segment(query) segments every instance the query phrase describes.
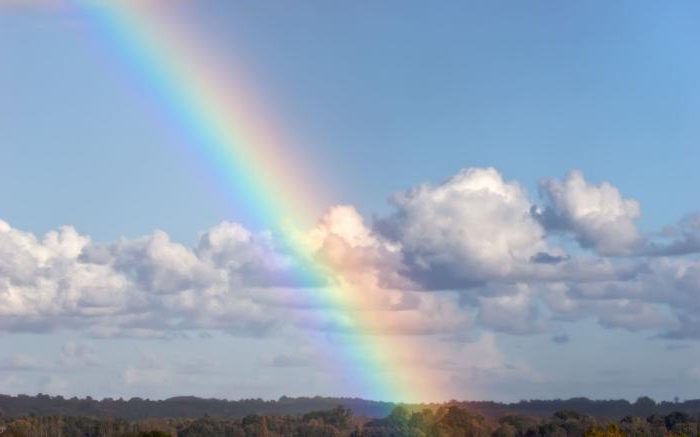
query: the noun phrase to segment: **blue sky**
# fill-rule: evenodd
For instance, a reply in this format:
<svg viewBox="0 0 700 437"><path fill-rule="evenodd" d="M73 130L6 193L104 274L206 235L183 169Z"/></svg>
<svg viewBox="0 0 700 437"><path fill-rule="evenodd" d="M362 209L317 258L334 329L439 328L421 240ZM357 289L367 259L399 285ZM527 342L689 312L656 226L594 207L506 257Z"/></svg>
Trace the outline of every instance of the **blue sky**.
<svg viewBox="0 0 700 437"><path fill-rule="evenodd" d="M465 397L508 399L584 395L593 397L692 396L700 384L700 331L681 310L683 299L700 298L695 276L687 274L685 289L663 278L698 269L697 224L678 225L680 219L698 211L700 115L700 61L695 53L700 42L700 4L690 1L544 2L494 1L454 2L428 7L422 2L340 3L229 2L208 0L170 4L168 12L178 17L221 57L243 60L269 110L285 127L329 198L326 205L352 204L372 233L402 247L407 275L429 300L451 293L467 303L456 308L473 319L467 325L414 340L427 346L453 336L469 339L443 351L445 359L460 363L466 350L490 356L463 384ZM222 220L239 222L257 232L206 180L207 167L192 162L161 106L140 91L138 81L95 35L85 31L77 15L39 2L26 8L0 2L0 218L16 230L40 236L65 224L120 253L117 241L135 242L159 229L188 249ZM49 320L37 334L12 324L27 315L0 300L6 319L0 345L0 392L73 391L77 394L171 396L170 379L188 372L188 358L177 356L183 344L200 350L231 384L226 394L205 377L186 379L183 390L201 395L270 397L285 394L337 394L325 370L308 364L314 348L301 327L294 340L262 333L256 341L203 322L190 332L164 332L154 328L147 340L114 326L86 334L65 321ZM515 180L528 192L508 203L518 211L531 205L564 220L556 226L539 215L524 224L495 221L516 232L543 234L533 241L503 233L515 254L526 240L554 257L587 260L621 271L641 262L634 279L614 285L637 295L582 291L609 279L591 279L592 266L560 282L530 277L519 291L508 292L515 278L488 264L477 241L439 253L456 257L425 271L411 260L443 249L415 239L405 214L443 206L455 238L479 231L479 220L491 220L438 202L429 194L484 179L499 190ZM655 233L667 227L690 248L680 257L660 252ZM290 368L271 365L289 342L310 350ZM388 196L429 181L431 193L389 204ZM508 314L521 299L523 325L506 327L493 312ZM17 286L19 263L7 261L0 268L8 287ZM601 214L594 220L579 216L576 202L593 202ZM481 172L453 178L461 169L494 167L503 181ZM577 179L566 172L580 169L589 198L576 198ZM154 370L149 353L171 357L171 368ZM453 274L451 290L435 292L435 276ZM244 349L251 357L239 370L226 366ZM78 366L88 366L90 378L76 385ZM130 383L123 385L98 384L107 374ZM163 384L138 385L157 371ZM291 384L287 372L296 372L306 387ZM373 228L375 222L388 223L389 234ZM643 282L657 286L641 299ZM81 355L70 366L61 354ZM550 341L556 334L569 338L563 345ZM127 349L139 350L143 356L124 357ZM463 284L478 281L481 292ZM625 200L638 201L640 214ZM461 203L480 208L471 197ZM509 365L521 373L502 374Z"/></svg>

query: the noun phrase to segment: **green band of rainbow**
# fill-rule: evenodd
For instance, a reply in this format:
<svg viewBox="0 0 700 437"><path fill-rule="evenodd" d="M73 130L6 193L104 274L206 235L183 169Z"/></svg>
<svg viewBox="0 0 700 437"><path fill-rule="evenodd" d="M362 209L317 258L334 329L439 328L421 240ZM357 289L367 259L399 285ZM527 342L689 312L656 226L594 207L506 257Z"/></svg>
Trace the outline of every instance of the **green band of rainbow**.
<svg viewBox="0 0 700 437"><path fill-rule="evenodd" d="M175 122L197 155L205 160L238 208L245 208L247 214L253 214L258 225L279 231L302 268L295 273L300 283L324 283L329 285L308 294L314 305L327 308L329 317L342 326L354 339L325 354L353 387L344 387L351 393L378 400L415 401L427 393L418 393L415 387L422 384L404 375L395 353L396 344L391 336L381 335L381 312L362 310L357 300L358 292L337 277L322 260L310 257L308 251L290 229L299 229L298 225L311 222L305 206L313 203L309 196L313 192L298 174L309 174L271 134L272 126L268 119L261 121L250 116L253 99L246 95L244 87L235 87L235 79L228 74L224 81L211 63L199 54L204 50L182 36L182 29L169 29L150 14L144 2L133 0L74 0L74 4L108 42L108 46L154 95Z"/></svg>

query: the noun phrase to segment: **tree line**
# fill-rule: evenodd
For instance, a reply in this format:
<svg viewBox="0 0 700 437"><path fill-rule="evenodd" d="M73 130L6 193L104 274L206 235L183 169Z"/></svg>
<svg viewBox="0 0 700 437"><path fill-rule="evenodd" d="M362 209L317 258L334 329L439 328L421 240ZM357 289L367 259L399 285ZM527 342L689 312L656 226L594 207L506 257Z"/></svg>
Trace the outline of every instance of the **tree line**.
<svg viewBox="0 0 700 437"><path fill-rule="evenodd" d="M618 419L596 417L574 411L559 411L548 417L529 416L520 414L507 414L500 417L487 417L456 403L418 410L409 406L396 406L386 417L370 418L353 415L350 409L340 406L329 410L310 412L299 415L267 415L251 414L238 419L207 416L197 418L149 418L130 421L122 418L99 418L83 416L24 416L0 419L0 437L229 437L468 437L543 437L547 436L604 437L636 436L663 437L700 437L700 416L677 411L666 414L652 414L646 417L628 416Z"/></svg>
<svg viewBox="0 0 700 437"><path fill-rule="evenodd" d="M277 400L247 399L239 400L205 399L194 397L178 397L162 400L152 400L139 398L117 399L68 398L40 394L35 396L22 395L14 396L0 395L0 417L41 416L85 416L99 418L119 417L130 421L149 418L198 418L206 415L227 418L242 418L251 414L266 415L302 415L310 411L330 410L339 405L352 410L355 415L378 418L387 416L397 404L352 398L302 397L298 398L282 397ZM481 401L457 402L452 400L451 405L458 405L470 411L492 418L502 417L508 414L547 417L558 411L575 411L595 417L620 418L627 416L647 417L653 414L665 415L677 410L693 415L700 411L700 399L670 402L656 402L648 397L641 397L634 402L624 400L592 400L582 397L563 400L528 400L512 403L504 403ZM408 405L414 411L439 408L439 404Z"/></svg>

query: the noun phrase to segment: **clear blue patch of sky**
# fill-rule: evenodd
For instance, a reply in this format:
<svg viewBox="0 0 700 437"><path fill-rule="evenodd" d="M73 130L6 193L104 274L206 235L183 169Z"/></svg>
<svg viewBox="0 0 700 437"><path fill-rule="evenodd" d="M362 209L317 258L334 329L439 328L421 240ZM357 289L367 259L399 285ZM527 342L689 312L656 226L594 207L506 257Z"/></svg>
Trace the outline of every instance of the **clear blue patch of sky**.
<svg viewBox="0 0 700 437"><path fill-rule="evenodd" d="M563 175L568 169L579 168L593 181L608 180L643 203L643 227L656 228L698 208L690 188L700 185L699 163L700 60L694 55L700 41L700 5L694 2L596 1L581 3L474 1L426 6L421 2L345 3L306 2L302 3L221 2L209 0L181 5L181 12L221 56L242 56L275 115L303 142L302 149L315 168L314 179L331 193L331 202L356 204L367 215L386 211L386 196L424 181L438 182L465 166L493 166L526 186L535 199L538 178ZM207 170L187 157L155 103L142 96L116 60L69 15L26 11L0 16L0 54L4 67L0 77L1 216L18 227L41 231L69 222L99 239L139 235L159 227L184 240L193 240L194 233L223 219L239 219L206 179Z"/></svg>

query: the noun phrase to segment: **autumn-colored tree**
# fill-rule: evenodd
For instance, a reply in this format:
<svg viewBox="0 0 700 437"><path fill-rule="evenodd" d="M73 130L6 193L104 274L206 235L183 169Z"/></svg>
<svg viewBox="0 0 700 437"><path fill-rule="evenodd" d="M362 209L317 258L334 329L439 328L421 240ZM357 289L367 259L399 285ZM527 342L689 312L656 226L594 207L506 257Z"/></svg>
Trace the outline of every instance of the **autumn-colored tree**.
<svg viewBox="0 0 700 437"><path fill-rule="evenodd" d="M611 424L606 427L600 426L596 426L592 427L586 432L585 437L624 437L624 435L616 424Z"/></svg>

